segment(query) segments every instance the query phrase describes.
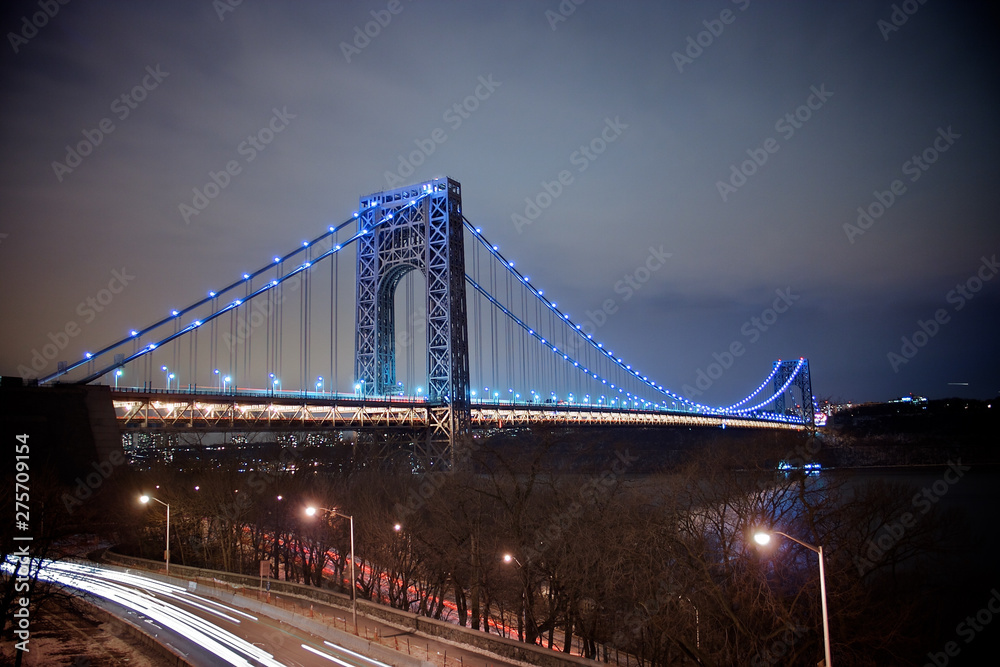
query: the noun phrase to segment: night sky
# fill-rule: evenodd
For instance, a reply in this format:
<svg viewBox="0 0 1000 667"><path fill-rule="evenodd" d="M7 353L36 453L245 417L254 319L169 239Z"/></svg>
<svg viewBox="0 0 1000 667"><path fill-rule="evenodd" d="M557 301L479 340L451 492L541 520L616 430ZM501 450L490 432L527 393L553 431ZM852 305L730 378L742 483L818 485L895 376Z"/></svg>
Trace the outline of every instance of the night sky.
<svg viewBox="0 0 1000 667"><path fill-rule="evenodd" d="M15 2L3 17L0 194L0 374L13 375L71 322L79 328L58 358L71 361L167 314L352 216L361 194L447 175L462 183L465 214L551 297L657 382L680 392L720 357L729 367L696 400L719 405L751 392L777 358L809 357L816 397L866 402L905 395L991 397L1000 393L1000 270L997 11L986 2L607 2L434 2L430 0L278 3L261 0L136 3L51 1L57 15L45 18L37 2ZM214 198L193 215L195 195L231 162L237 167ZM79 306L111 285L119 293L98 313ZM655 253L670 255L652 272L636 271ZM246 141L270 126L267 145ZM611 299L615 313L589 319Z"/></svg>

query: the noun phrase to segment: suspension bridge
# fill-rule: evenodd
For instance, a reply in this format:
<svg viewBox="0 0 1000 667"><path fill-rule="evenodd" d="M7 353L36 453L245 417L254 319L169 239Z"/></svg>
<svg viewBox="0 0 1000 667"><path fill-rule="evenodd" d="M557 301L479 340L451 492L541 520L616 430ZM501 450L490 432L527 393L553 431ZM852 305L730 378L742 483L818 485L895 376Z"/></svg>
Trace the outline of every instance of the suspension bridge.
<svg viewBox="0 0 1000 667"><path fill-rule="evenodd" d="M814 403L807 359L777 360L764 380L738 403L713 407L684 398L638 370L574 320L493 245L463 212L460 183L448 177L360 197L359 209L343 222L223 287L71 363L65 363L38 384L104 384L109 386L118 422L125 432L355 431L384 434L409 448L427 470L451 469L468 435L477 429L531 426L684 426L803 429L813 426Z"/></svg>

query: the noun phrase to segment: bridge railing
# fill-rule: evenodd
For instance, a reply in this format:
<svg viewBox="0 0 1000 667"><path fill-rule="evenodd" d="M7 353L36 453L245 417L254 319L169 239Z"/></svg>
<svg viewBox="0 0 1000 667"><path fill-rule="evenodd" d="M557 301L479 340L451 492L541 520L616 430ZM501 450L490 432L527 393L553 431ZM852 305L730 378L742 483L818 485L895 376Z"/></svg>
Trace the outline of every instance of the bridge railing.
<svg viewBox="0 0 1000 667"><path fill-rule="evenodd" d="M220 388L200 386L189 386L173 389L138 387L116 387L112 389L113 395L120 394L174 396L204 396L234 398L246 398L267 400L274 399L341 401L351 401L362 402L427 404L431 403L426 397L402 395L386 396L362 395L354 393L290 390L276 390L249 388Z"/></svg>

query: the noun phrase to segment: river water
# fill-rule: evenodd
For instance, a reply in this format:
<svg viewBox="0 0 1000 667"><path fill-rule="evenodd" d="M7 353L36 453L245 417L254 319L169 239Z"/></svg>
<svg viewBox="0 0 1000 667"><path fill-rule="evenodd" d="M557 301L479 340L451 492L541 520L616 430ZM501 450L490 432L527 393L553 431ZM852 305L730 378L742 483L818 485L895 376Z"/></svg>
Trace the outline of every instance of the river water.
<svg viewBox="0 0 1000 667"><path fill-rule="evenodd" d="M905 484L921 495L911 503L914 516L921 518L930 503L944 510L954 510L961 514L967 539L961 539L946 553L943 563L926 582L927 597L923 602L927 617L936 619L939 629L938 635L922 638L923 664L939 667L946 665L1000 665L1000 527L1000 465L972 465L964 471L966 464L955 457L954 466L940 465L827 470L821 474L832 479L843 478L851 485L876 480Z"/></svg>

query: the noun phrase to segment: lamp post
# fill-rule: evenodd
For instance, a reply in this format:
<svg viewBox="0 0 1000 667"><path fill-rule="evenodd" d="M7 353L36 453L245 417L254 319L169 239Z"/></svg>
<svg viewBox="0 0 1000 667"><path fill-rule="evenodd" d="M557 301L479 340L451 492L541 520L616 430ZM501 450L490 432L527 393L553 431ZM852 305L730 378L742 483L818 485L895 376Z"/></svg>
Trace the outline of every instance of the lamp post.
<svg viewBox="0 0 1000 667"><path fill-rule="evenodd" d="M309 516L314 516L319 511L325 511L332 515L348 519L350 523L350 562L351 584L352 612L355 635L358 631L356 597L355 559L354 538L354 526L353 515L348 515L341 513L334 509L310 506L305 509L305 513Z"/></svg>
<svg viewBox="0 0 1000 667"><path fill-rule="evenodd" d="M526 576L522 576L523 583L522 592L522 616L518 618L519 626L520 641L528 642L528 626L529 622L534 623L533 618L529 621L528 597L528 582ZM509 564L513 562L519 569L524 570L523 566L517 558L511 554L508 553L503 555L503 562ZM533 635L532 642L536 639ZM532 635L536 634L533 630Z"/></svg>
<svg viewBox="0 0 1000 667"><path fill-rule="evenodd" d="M169 565L170 561L169 557L170 521L170 508L169 504L149 495L143 495L139 497L139 501L146 505L151 500L155 501L166 507L166 548L164 553L165 555L166 573L169 574Z"/></svg>
<svg viewBox="0 0 1000 667"><path fill-rule="evenodd" d="M823 547L811 545L779 531L769 531L775 534L780 535L818 554L820 579L825 658L823 667L832 667L832 663L829 630L827 597L826 592ZM761 545L766 545L770 542L771 536L768 532L758 531L754 536L754 540Z"/></svg>

